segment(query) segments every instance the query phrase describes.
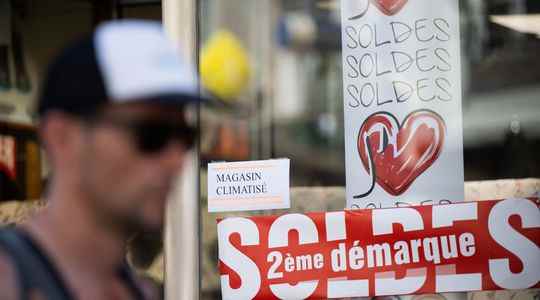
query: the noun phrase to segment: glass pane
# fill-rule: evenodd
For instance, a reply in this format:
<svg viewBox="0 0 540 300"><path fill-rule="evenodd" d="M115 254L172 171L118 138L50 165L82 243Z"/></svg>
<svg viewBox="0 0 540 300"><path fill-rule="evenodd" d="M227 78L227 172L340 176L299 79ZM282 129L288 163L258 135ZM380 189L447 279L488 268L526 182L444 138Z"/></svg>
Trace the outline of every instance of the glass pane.
<svg viewBox="0 0 540 300"><path fill-rule="evenodd" d="M232 95L222 98L222 104L214 108L203 108L202 115L201 184L203 253L202 258L202 292L205 299L217 298L219 293L217 262L216 218L220 216L283 213L287 211L247 212L232 214L208 214L206 206L206 166L209 161L253 160L286 157L291 159L291 185L294 195L322 195L322 190L334 209L345 208L345 199L333 196L332 189L306 190L294 194L301 187L338 187L338 191L345 186L345 163L344 146L340 0L263 0L255 1L233 0L204 0L200 2L200 55L202 64L209 46L220 33L228 32L248 57L249 76ZM540 57L540 2L533 0L460 0L460 12L462 59L464 163L466 181L493 179L540 177L540 119ZM329 209L329 203L316 202L307 208L295 207L289 211L323 211ZM229 63L236 54L226 53L221 64Z"/></svg>

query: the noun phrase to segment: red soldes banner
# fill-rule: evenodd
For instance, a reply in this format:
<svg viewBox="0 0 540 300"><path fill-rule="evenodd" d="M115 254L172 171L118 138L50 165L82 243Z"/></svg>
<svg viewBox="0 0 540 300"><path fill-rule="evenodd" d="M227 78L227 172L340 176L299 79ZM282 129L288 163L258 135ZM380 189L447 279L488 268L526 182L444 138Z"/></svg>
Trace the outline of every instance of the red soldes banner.
<svg viewBox="0 0 540 300"><path fill-rule="evenodd" d="M223 299L317 299L487 290L540 288L540 214L538 197L537 198L461 203L444 205L302 214L289 214L278 216L237 217L218 220L219 257Z"/></svg>

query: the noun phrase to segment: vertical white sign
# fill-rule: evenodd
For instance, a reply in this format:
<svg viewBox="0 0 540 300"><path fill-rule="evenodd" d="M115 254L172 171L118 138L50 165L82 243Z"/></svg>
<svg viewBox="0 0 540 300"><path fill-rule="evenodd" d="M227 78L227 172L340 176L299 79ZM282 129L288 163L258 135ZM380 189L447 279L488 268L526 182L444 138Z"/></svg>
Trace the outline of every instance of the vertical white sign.
<svg viewBox="0 0 540 300"><path fill-rule="evenodd" d="M461 201L464 197L463 152L461 98L460 41L458 0L341 0L342 28L342 47L344 94L347 208L369 208L399 206L427 203L432 204Z"/></svg>

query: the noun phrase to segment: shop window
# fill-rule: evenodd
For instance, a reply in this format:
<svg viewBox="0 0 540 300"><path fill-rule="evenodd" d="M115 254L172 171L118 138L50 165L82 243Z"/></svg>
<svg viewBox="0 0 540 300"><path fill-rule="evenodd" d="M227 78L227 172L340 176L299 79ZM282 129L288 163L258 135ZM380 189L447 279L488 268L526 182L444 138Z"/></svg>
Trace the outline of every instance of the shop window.
<svg viewBox="0 0 540 300"><path fill-rule="evenodd" d="M231 99L222 99L223 107L202 110L201 200L204 205L206 186L206 164L210 161L260 159L287 157L291 159L291 187L345 186L345 161L344 146L340 0L295 1L287 0L246 1L240 0L200 0L199 30L201 52L216 33L225 30L234 35L246 52L252 72L243 90ZM460 0L462 97L465 181L511 178L540 177L540 117L540 60L537 55L540 49L540 2L533 0L492 0L486 1ZM219 295L218 274L206 272L202 274L202 295L210 299ZM206 207L202 205L203 226L202 235L205 240L215 234L215 215L206 212ZM215 253L216 243L203 241L204 252ZM212 254L203 257L203 267L210 266L216 270ZM228 143L239 146L231 148L236 155L223 150ZM229 135L219 133L225 125L232 127ZM241 132L232 130L237 127L238 122L244 127ZM311 209L326 210L322 204ZM242 215L260 214L265 212L244 213ZM244 142L236 141L241 135ZM250 147L241 147L246 142Z"/></svg>

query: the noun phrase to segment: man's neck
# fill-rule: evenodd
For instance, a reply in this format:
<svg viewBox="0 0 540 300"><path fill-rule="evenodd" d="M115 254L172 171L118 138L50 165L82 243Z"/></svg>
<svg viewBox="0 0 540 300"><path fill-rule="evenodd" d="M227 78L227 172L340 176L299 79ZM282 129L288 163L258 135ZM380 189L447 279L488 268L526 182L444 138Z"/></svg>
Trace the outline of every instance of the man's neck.
<svg viewBox="0 0 540 300"><path fill-rule="evenodd" d="M59 266L63 272L71 273L80 270L85 270L86 276L108 277L115 274L125 258L125 248L126 236L119 232L115 232L99 223L89 210L81 205L81 201L76 201L75 196L68 193L59 193L52 190L47 200L48 204L26 227L32 235Z"/></svg>

